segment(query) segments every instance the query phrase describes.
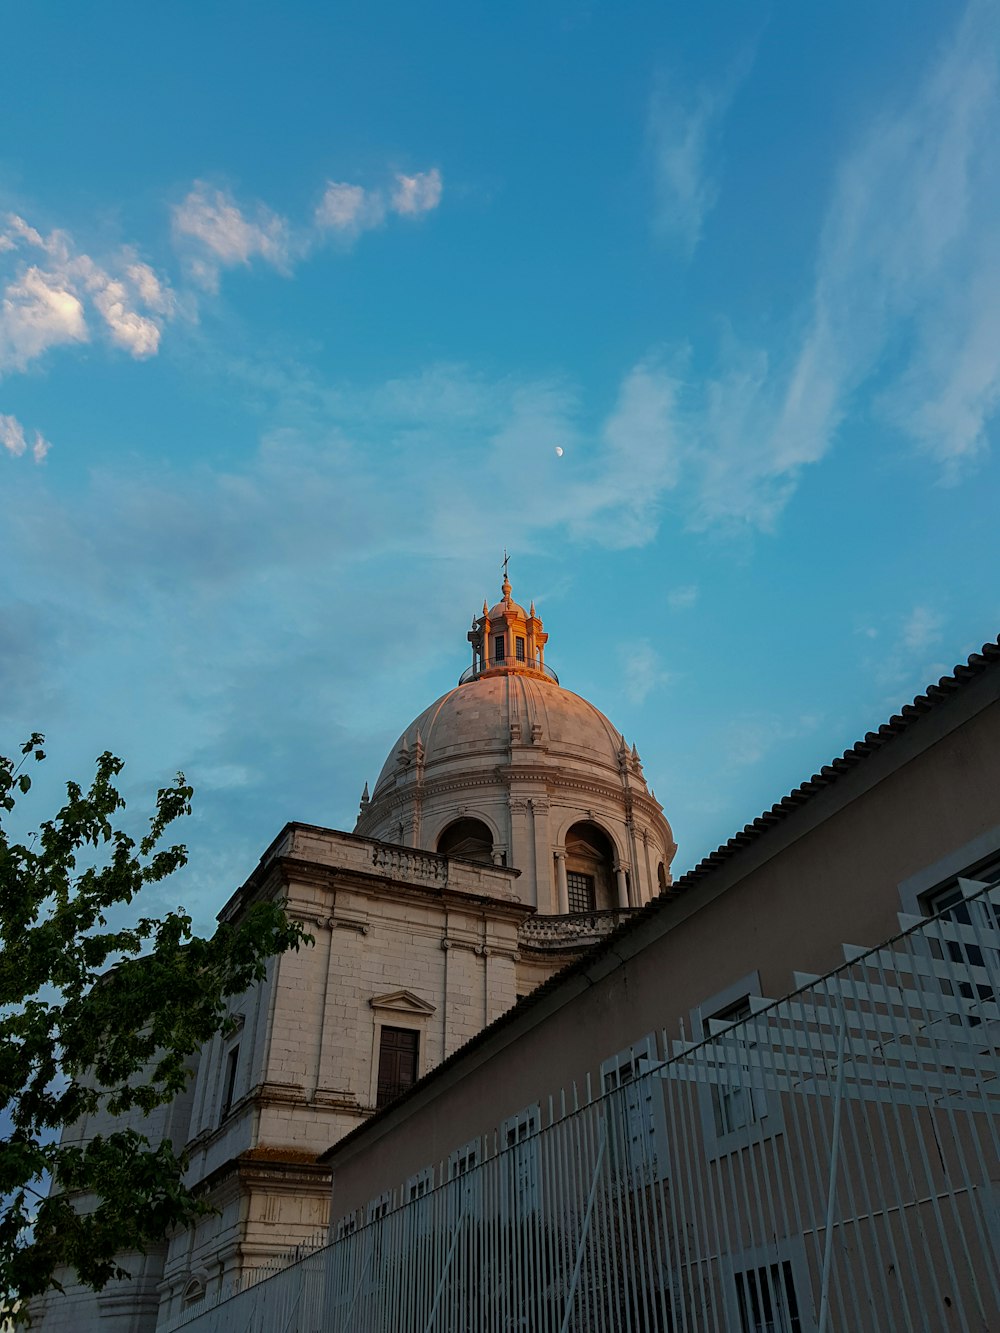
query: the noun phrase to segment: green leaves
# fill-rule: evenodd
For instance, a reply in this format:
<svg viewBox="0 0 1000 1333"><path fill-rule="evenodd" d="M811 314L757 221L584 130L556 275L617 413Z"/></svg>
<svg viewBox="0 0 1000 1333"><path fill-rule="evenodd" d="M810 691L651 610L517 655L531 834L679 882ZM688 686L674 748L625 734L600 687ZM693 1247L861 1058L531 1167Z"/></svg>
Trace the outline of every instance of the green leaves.
<svg viewBox="0 0 1000 1333"><path fill-rule="evenodd" d="M80 1281L98 1289L121 1272L115 1254L140 1249L204 1211L183 1185L184 1158L168 1139L153 1145L141 1131L143 1118L169 1102L185 1087L196 1051L228 1022L228 1001L265 977L267 958L310 940L275 901L256 903L237 924L222 924L210 940L197 937L184 910L111 928L108 922L148 884L159 882L187 862L184 845L159 846L172 822L191 811L192 790L182 775L158 793L148 831L138 844L112 821L125 804L114 784L123 762L108 752L99 756L89 789L69 781L64 806L41 824L29 845L11 843L0 819L0 1105L12 1127L0 1145L0 1307L40 1294L54 1284L56 1269L71 1269ZM43 737L36 733L22 747L20 764L0 756L0 812L11 812L32 786L23 764L44 759ZM47 1198L39 1189L43 1173L56 1182Z"/></svg>

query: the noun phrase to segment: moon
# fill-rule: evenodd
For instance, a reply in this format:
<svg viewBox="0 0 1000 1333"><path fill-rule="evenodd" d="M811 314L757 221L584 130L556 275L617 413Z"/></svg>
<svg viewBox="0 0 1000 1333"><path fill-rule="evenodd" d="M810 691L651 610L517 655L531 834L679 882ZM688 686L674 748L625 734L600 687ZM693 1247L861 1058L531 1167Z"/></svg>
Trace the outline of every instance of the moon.
<svg viewBox="0 0 1000 1333"><path fill-rule="evenodd" d="M564 449L560 446L555 446L555 453L557 457L562 457L564 453Z"/></svg>

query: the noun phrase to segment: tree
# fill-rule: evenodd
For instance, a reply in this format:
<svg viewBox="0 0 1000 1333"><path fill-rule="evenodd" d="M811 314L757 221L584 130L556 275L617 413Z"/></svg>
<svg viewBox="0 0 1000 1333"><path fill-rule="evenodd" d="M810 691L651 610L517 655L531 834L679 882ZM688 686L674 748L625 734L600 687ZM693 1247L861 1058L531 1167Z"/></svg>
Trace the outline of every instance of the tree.
<svg viewBox="0 0 1000 1333"><path fill-rule="evenodd" d="M0 1310L59 1286L55 1271L68 1267L81 1283L98 1290L115 1277L129 1276L114 1256L124 1250L143 1251L173 1227L187 1225L208 1208L184 1186L185 1154L169 1141L152 1144L141 1131L142 1117L173 1099L185 1087L192 1056L215 1032L228 1030L227 1000L264 978L268 957L311 940L277 902L260 902L246 910L238 924L221 924L210 939L197 938L183 909L123 926L118 921L143 887L163 880L187 861L185 846L160 846L169 824L190 812L191 790L180 773L174 784L159 791L148 831L138 843L111 822L125 803L113 784L124 764L108 752L100 756L89 791L69 781L65 805L22 844L11 841L3 824L32 785L25 764L45 759L37 733L22 747L19 763L0 756L0 1118L0 1200ZM84 1142L59 1142L59 1132L97 1111L128 1118ZM40 1187L47 1173L55 1184L47 1195Z"/></svg>

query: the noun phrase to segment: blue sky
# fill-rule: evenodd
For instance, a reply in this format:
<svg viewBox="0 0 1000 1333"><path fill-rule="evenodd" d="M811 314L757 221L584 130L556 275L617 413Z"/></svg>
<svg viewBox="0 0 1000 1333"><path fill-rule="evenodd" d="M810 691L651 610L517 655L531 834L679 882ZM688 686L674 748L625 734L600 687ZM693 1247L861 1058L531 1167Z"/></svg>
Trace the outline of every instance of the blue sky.
<svg viewBox="0 0 1000 1333"><path fill-rule="evenodd" d="M1000 367L999 9L897 0L877 4L381 4L7 6L0 108L0 735L7 753L33 728L47 732L51 758L38 809L106 747L126 757L125 789L135 815L178 767L197 787L189 871L161 899L186 901L203 928L287 818L352 827L359 795L403 727L465 668L470 616L498 591L504 545L517 598L536 600L563 683L597 703L635 743L678 838L681 872L1000 629L996 544Z"/></svg>

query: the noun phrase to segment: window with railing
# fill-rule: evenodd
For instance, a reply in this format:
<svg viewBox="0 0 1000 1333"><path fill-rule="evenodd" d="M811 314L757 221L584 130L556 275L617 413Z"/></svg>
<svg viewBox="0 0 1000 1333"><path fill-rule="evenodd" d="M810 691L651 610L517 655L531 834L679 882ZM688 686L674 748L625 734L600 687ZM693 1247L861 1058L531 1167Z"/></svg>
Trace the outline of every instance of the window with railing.
<svg viewBox="0 0 1000 1333"><path fill-rule="evenodd" d="M505 643L504 636L495 636L494 643L494 661L498 663L505 661Z"/></svg>
<svg viewBox="0 0 1000 1333"><path fill-rule="evenodd" d="M727 1072L728 1081L713 1089L716 1131L719 1137L747 1127L758 1118L753 1089L749 1085L749 1053L752 1046L745 1027L736 1029L732 1037L727 1039L727 1051L731 1040L734 1059ZM748 997L712 1016L718 1020L727 1023L739 1024L752 1015Z"/></svg>
<svg viewBox="0 0 1000 1333"><path fill-rule="evenodd" d="M958 878L924 895L924 906L929 914L938 915L956 927L969 929L954 931L957 938L931 941L930 947L935 956L964 968L986 969L979 975L984 979L952 981L948 978L941 978L942 990L971 1002L967 1016L954 1015L952 1021L957 1025L980 1026L983 1020L979 1012L983 1003L994 999L996 992L986 977L995 974L1000 960L1000 909L987 900L969 901ZM968 877L976 883L995 883L1000 877L1000 860L994 859L990 864L977 868L977 875Z"/></svg>
<svg viewBox="0 0 1000 1333"><path fill-rule="evenodd" d="M658 1081L648 1076L658 1062L654 1036L650 1035L601 1064L602 1091L620 1095L608 1101L608 1114L612 1137L611 1153L617 1173L636 1182L660 1178L666 1173L666 1129L662 1087Z"/></svg>
<svg viewBox="0 0 1000 1333"><path fill-rule="evenodd" d="M515 642L515 652L516 660L520 662L525 662L526 658L526 646L524 637L517 636Z"/></svg>
<svg viewBox="0 0 1000 1333"><path fill-rule="evenodd" d="M742 1333L802 1333L791 1261L785 1261L736 1273L735 1278Z"/></svg>

